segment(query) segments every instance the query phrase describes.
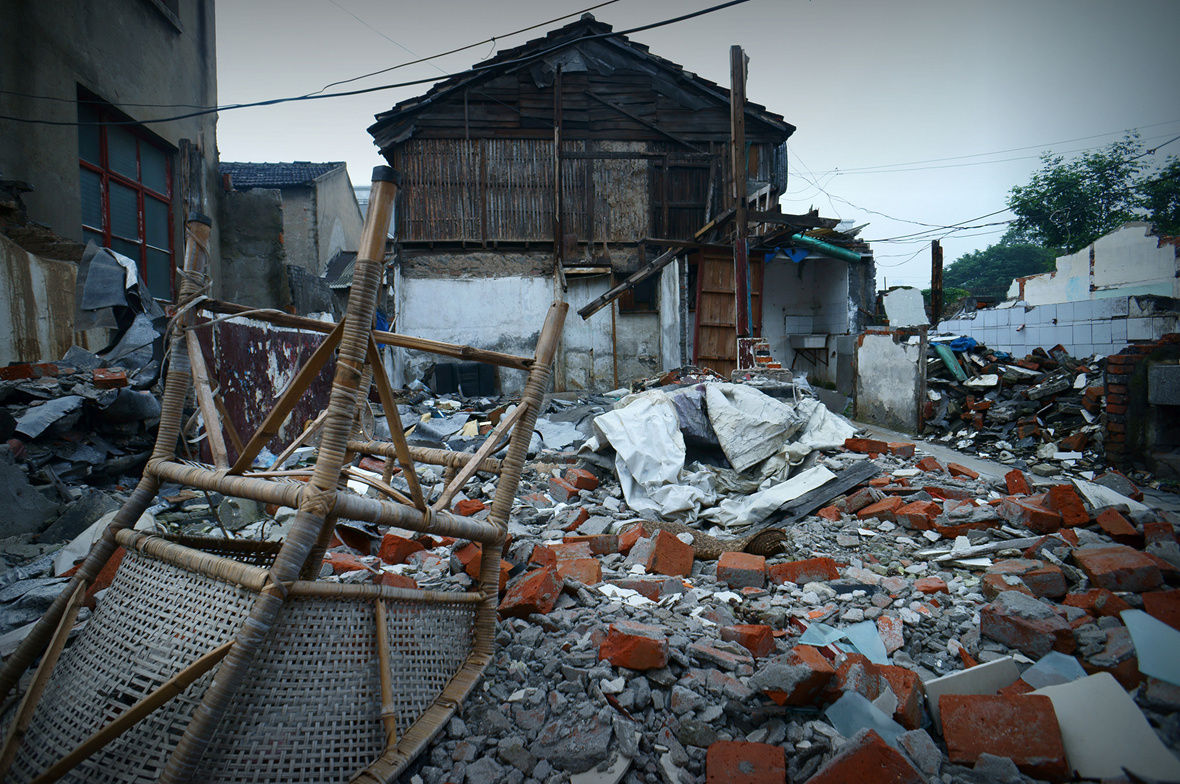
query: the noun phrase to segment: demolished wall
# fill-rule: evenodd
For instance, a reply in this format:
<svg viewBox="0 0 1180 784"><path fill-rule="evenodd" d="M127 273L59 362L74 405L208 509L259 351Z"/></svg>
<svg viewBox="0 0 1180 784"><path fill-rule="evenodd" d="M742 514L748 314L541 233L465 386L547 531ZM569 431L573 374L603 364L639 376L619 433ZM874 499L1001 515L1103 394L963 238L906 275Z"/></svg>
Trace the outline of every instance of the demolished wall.
<svg viewBox="0 0 1180 784"><path fill-rule="evenodd" d="M926 373L926 341L924 332L895 330L891 331L868 331L858 338L856 358L856 416L859 421L872 423L907 432L917 432L921 426L921 415Z"/></svg>

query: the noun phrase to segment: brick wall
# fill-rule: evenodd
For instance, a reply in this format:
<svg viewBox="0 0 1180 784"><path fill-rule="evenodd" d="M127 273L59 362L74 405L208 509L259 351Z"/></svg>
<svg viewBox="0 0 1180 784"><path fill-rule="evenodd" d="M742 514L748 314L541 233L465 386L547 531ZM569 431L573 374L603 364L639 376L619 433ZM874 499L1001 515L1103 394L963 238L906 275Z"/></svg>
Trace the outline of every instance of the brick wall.
<svg viewBox="0 0 1180 784"><path fill-rule="evenodd" d="M1147 419L1146 378L1147 359L1161 350L1180 349L1180 334L1170 333L1153 342L1128 345L1117 354L1107 357L1105 373L1106 430L1104 443L1107 462L1114 465L1124 465L1142 458L1144 435L1140 430Z"/></svg>

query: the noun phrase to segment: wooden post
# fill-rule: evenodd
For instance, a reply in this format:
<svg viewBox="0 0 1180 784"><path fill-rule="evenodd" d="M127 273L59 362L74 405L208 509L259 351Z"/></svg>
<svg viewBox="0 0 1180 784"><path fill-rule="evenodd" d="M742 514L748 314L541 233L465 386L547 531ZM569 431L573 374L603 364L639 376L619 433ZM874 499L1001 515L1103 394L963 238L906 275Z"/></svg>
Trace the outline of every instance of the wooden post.
<svg viewBox="0 0 1180 784"><path fill-rule="evenodd" d="M936 239L931 244L932 262L931 285L931 309L930 320L931 326L937 326L940 320L944 302L943 279L943 254L940 241Z"/></svg>
<svg viewBox="0 0 1180 784"><path fill-rule="evenodd" d="M748 337L751 332L749 300L749 272L747 254L747 168L745 144L745 105L746 65L744 52L740 46L734 45L730 49L731 69L731 92L730 99L731 121L731 169L732 183L731 194L734 200L735 218L734 261L735 287L735 324L737 337Z"/></svg>
<svg viewBox="0 0 1180 784"><path fill-rule="evenodd" d="M562 68L558 64L554 80L554 219L553 223L554 259L557 269L562 265L564 256L563 197L562 188L562 161L561 152L563 131L562 124Z"/></svg>

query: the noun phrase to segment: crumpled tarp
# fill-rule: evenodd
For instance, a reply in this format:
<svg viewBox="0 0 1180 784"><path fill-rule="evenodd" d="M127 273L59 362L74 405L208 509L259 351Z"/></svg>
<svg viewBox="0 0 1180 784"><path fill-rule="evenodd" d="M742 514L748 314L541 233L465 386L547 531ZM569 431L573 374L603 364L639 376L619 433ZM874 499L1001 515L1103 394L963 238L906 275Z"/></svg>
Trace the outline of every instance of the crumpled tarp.
<svg viewBox="0 0 1180 784"><path fill-rule="evenodd" d="M810 397L794 402L777 400L749 386L724 383L711 383L678 390L655 389L625 397L614 409L595 418L593 448L614 447L614 465L628 506L638 512L652 512L667 518L694 522L699 519L731 529L760 523L790 501L829 481L835 475L825 467L814 467L790 476L813 449L837 447L856 430L849 422L827 410L820 401ZM718 468L695 463L686 468L686 440L683 428L689 428L698 442L706 435L706 422L733 468Z"/></svg>

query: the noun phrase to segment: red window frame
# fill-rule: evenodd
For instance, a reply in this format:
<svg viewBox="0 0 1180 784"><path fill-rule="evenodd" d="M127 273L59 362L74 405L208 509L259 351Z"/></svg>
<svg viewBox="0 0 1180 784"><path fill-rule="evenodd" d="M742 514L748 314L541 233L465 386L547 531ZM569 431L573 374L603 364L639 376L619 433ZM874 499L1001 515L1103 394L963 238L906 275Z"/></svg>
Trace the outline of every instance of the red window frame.
<svg viewBox="0 0 1180 784"><path fill-rule="evenodd" d="M112 238L138 245L138 254L134 256L117 249L122 254L134 258L137 263L141 281L147 282L147 255L149 247L157 251L164 250L158 245L152 245L148 242L145 200L149 199L162 203L166 207L169 267L168 292L151 291L154 298L172 300L174 295L176 259L172 192L173 162L174 150L147 132L141 126L124 124L132 121L101 100L80 91L78 97L80 122L120 123L120 127L136 138L136 178L132 179L112 169L109 161L108 138L108 124L97 125L100 164L83 159L80 146L78 161L81 169L97 174L101 179L101 209L103 226L98 227L82 222L84 236L101 235L103 247L111 248ZM113 233L110 209L110 186L112 182L134 191L136 200L137 238ZM160 152L164 157L166 193L144 185L141 150L145 143ZM88 126L79 126L80 145L82 134L88 131ZM83 105L87 107L91 116L84 118Z"/></svg>

